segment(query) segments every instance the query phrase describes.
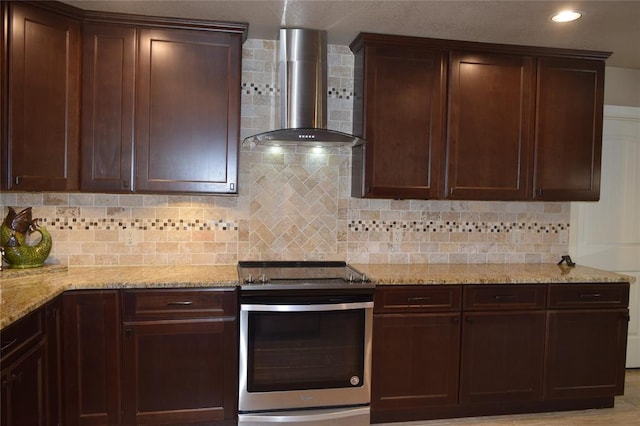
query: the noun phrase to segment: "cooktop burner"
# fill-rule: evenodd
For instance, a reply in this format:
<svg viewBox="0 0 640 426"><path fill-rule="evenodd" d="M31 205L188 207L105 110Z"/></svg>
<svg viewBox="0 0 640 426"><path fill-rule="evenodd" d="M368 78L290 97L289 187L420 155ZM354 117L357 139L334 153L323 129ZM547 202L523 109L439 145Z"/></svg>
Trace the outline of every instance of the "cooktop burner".
<svg viewBox="0 0 640 426"><path fill-rule="evenodd" d="M340 261L240 261L237 266L242 289L248 290L257 289L321 288L339 288L352 287L365 288L374 287L373 283L363 274L344 262Z"/></svg>

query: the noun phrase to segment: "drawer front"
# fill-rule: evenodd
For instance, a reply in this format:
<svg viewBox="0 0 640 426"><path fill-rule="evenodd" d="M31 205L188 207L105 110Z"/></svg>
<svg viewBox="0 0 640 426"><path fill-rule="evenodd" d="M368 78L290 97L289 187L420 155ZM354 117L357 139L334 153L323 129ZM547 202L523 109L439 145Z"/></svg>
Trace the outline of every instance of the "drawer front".
<svg viewBox="0 0 640 426"><path fill-rule="evenodd" d="M461 287L456 285L427 286L423 285L409 285L405 286L376 286L374 305L374 313L420 312L435 312L456 311L460 310L461 296Z"/></svg>
<svg viewBox="0 0 640 426"><path fill-rule="evenodd" d="M626 308L629 302L629 283L617 283L603 284L597 283L595 284L550 284L548 292L549 308L561 309L564 308L592 308L596 307L609 308L617 307Z"/></svg>
<svg viewBox="0 0 640 426"><path fill-rule="evenodd" d="M19 352L35 343L44 337L44 309L41 308L3 329L0 333L0 358L4 360L10 356Z"/></svg>
<svg viewBox="0 0 640 426"><path fill-rule="evenodd" d="M235 289L169 289L147 289L143 290L127 290L123 292L123 299L125 320L181 319L186 318L201 318L221 316L235 316L237 312L237 298Z"/></svg>
<svg viewBox="0 0 640 426"><path fill-rule="evenodd" d="M546 287L544 284L521 285L517 284L506 284L502 285L464 285L463 310L513 310L544 309L545 305Z"/></svg>

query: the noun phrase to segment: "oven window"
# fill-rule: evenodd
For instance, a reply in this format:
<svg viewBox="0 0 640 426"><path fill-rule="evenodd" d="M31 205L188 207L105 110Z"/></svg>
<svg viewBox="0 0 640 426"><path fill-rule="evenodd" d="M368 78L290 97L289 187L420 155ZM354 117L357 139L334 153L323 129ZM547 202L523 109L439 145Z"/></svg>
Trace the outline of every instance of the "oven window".
<svg viewBox="0 0 640 426"><path fill-rule="evenodd" d="M303 312L250 312L248 318L248 366L247 391L254 392L353 387L362 384L364 365L364 345L365 309L354 310Z"/></svg>

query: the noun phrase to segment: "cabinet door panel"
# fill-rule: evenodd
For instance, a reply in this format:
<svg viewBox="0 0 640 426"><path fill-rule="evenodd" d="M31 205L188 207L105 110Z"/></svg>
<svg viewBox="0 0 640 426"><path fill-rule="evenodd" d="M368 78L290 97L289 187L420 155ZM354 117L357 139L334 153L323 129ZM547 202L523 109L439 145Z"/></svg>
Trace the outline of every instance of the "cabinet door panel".
<svg viewBox="0 0 640 426"><path fill-rule="evenodd" d="M78 188L79 152L78 146L79 132L80 57L79 49L80 22L18 2L11 2L10 9L11 32L9 38L9 149L6 185L9 189L24 190L74 190Z"/></svg>
<svg viewBox="0 0 640 426"><path fill-rule="evenodd" d="M216 192L237 193L237 164L239 129L241 36L230 34L171 30L140 30L140 43L137 116L136 121L136 187L138 191Z"/></svg>
<svg viewBox="0 0 640 426"><path fill-rule="evenodd" d="M450 81L447 197L458 199L471 199L520 200L529 198L531 134L533 103L533 58L525 56L453 52L451 58Z"/></svg>
<svg viewBox="0 0 640 426"><path fill-rule="evenodd" d="M98 191L131 191L133 187L132 177L133 145L133 127L135 72L136 32L134 28L117 26L106 24L85 24L83 30L82 163L82 189Z"/></svg>
<svg viewBox="0 0 640 426"><path fill-rule="evenodd" d="M535 158L534 198L541 200L598 200L600 188L604 79L604 61L554 58L538 58Z"/></svg>
<svg viewBox="0 0 640 426"><path fill-rule="evenodd" d="M11 426L16 425L43 426L47 424L46 404L47 387L46 358L46 345L43 338L37 345L15 361L8 369L3 370L1 379L2 383L2 425Z"/></svg>
<svg viewBox="0 0 640 426"><path fill-rule="evenodd" d="M551 399L602 397L609 397L622 394L624 389L625 362L628 321L628 309L600 310L585 310L549 311L547 323L547 348L545 374L545 397Z"/></svg>
<svg viewBox="0 0 640 426"><path fill-rule="evenodd" d="M540 399L542 394L542 386L545 314L541 312L485 313L465 313L463 327L460 396L461 403L514 401L528 401Z"/></svg>
<svg viewBox="0 0 640 426"><path fill-rule="evenodd" d="M124 424L155 424L159 422L177 424L231 420L235 418L237 358L236 321L216 319L212 320L170 321L151 321L125 324L124 351Z"/></svg>
<svg viewBox="0 0 640 426"><path fill-rule="evenodd" d="M413 49L398 47L373 47L365 47L364 70L364 93L363 104L356 107L364 109L363 130L356 129L356 133L362 133L367 142L364 146L354 149L354 155L364 157L359 164L365 167L354 168L352 192L356 196L394 198L436 198L440 191L440 174L442 158L443 130L445 99L445 53L437 50Z"/></svg>
<svg viewBox="0 0 640 426"><path fill-rule="evenodd" d="M86 425L101 424L116 425L120 423L120 371L119 304L117 291L77 291L63 294L64 360L66 425Z"/></svg>
<svg viewBox="0 0 640 426"><path fill-rule="evenodd" d="M437 405L456 404L458 396L458 378L460 335L460 313L443 313L439 314L395 314L375 315L374 326L372 365L372 410L403 409Z"/></svg>

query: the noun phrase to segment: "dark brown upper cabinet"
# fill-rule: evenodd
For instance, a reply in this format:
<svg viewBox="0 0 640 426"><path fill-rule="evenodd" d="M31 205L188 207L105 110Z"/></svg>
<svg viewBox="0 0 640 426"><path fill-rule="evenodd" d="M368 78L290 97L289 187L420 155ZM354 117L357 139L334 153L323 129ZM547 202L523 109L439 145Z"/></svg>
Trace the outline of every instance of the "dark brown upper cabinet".
<svg viewBox="0 0 640 426"><path fill-rule="evenodd" d="M84 27L82 190L117 192L195 192L236 194L237 188L240 111L241 47L248 27L244 24L225 24L206 22L191 23L192 29L178 29L175 22L160 22L153 27L141 17L119 15L112 19L104 19L110 16L101 14L90 18L93 22Z"/></svg>
<svg viewBox="0 0 640 426"><path fill-rule="evenodd" d="M136 192L200 192L237 193L238 159L240 123L241 34L179 30L140 29L137 104L135 124L136 150Z"/></svg>
<svg viewBox="0 0 640 426"><path fill-rule="evenodd" d="M136 28L110 24L88 23L83 27L83 64L82 131L82 161L81 188L86 191L118 191L129 192L133 190L133 129L135 90Z"/></svg>
<svg viewBox="0 0 640 426"><path fill-rule="evenodd" d="M7 2L3 7L3 30L6 34L3 44L3 75L3 88L2 121L8 123L2 126L2 188L15 190L66 191L78 189L79 151L80 57L80 20L66 14L66 8L60 6L60 12L50 10L52 6L45 8L19 2Z"/></svg>
<svg viewBox="0 0 640 426"><path fill-rule="evenodd" d="M1 189L33 191L69 191L78 190L100 192L216 193L237 194L239 137L240 133L240 90L242 47L248 28L248 24L154 17L86 11L57 2L2 2L1 96L2 114L0 122L2 168L0 173Z"/></svg>
<svg viewBox="0 0 640 426"><path fill-rule="evenodd" d="M538 59L537 76L537 95L535 145L534 200L570 200L599 201L603 114L604 79L605 61L543 57Z"/></svg>
<svg viewBox="0 0 640 426"><path fill-rule="evenodd" d="M510 200L526 200L530 193L530 179L531 137L534 103L534 62L531 56L464 52L452 52L450 63L448 140L447 147L447 173L446 196L453 199Z"/></svg>
<svg viewBox="0 0 640 426"><path fill-rule="evenodd" d="M352 196L372 198L495 200L598 200L599 192L602 127L604 62L611 53L550 48L504 45L362 33L350 44L355 56L354 132L368 140L365 145L353 149L352 176Z"/></svg>
<svg viewBox="0 0 640 426"><path fill-rule="evenodd" d="M356 98L354 105L354 132L367 140L366 144L353 149L352 196L380 198L438 198L441 191L441 170L446 98L446 52L438 49L422 48L418 46L390 44L374 35L362 35L350 46L355 55Z"/></svg>

